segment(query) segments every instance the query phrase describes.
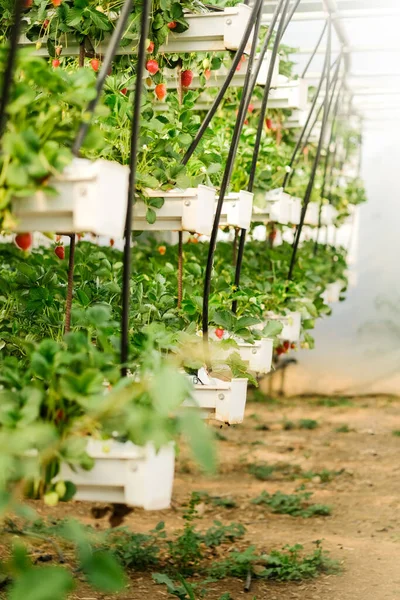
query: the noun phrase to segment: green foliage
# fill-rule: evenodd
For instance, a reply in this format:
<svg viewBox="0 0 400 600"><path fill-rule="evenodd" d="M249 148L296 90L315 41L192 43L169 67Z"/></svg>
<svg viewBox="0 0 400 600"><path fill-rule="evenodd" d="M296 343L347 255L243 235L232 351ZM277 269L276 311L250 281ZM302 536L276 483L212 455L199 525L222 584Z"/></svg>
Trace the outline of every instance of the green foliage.
<svg viewBox="0 0 400 600"><path fill-rule="evenodd" d="M250 464L247 471L257 479L263 481L269 480L272 476L275 470L275 467L265 463L261 464Z"/></svg>
<svg viewBox="0 0 400 600"><path fill-rule="evenodd" d="M400 430L393 430L392 432L392 436L393 435L397 437L400 437Z"/></svg>
<svg viewBox="0 0 400 600"><path fill-rule="evenodd" d="M348 433L352 431L352 429L346 424L343 425L338 427L335 430L336 433Z"/></svg>
<svg viewBox="0 0 400 600"><path fill-rule="evenodd" d="M271 495L268 492L264 491L258 497L252 500L252 503L259 505L264 505L270 507L274 513L287 514L296 517L308 518L316 516L329 516L331 513L331 509L329 506L321 504L311 504L308 502L312 495L313 494L309 492L294 494L286 494L279 491Z"/></svg>
<svg viewBox="0 0 400 600"><path fill-rule="evenodd" d="M299 428L302 429L307 429L311 430L316 429L319 425L317 421L313 419L301 419L299 422Z"/></svg>

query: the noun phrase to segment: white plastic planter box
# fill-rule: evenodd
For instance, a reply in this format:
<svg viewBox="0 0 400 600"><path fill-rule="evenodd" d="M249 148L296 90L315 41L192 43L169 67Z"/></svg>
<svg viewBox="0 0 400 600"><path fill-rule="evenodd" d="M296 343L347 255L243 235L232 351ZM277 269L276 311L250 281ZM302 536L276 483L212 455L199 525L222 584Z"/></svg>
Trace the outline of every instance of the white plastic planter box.
<svg viewBox="0 0 400 600"><path fill-rule="evenodd" d="M228 50L237 51L251 15L251 7L241 4L234 7L229 7L219 11L200 14L185 13L184 17L187 21L189 26L188 30L182 33L170 33L167 41L160 49L160 53L213 52ZM68 36L67 42L63 46L62 56L75 56L79 55L80 48L73 36ZM135 54L137 50L137 43L133 42L126 46L119 46L116 54L123 55ZM47 39L45 35L41 40L42 44L40 49L36 49L35 54L41 56L48 56L47 45ZM109 37L96 46L96 52L102 55L106 53L109 42ZM19 45L34 47L36 43L28 40L25 36L20 36ZM246 54L250 53L253 35L251 34L245 49Z"/></svg>
<svg viewBox="0 0 400 600"><path fill-rule="evenodd" d="M12 204L12 211L17 220L17 231L27 232L31 231L48 232L91 232L97 235L106 235L117 238L123 237L125 225L128 194L128 185L129 169L115 162L100 160L92 162L88 160L75 158L59 177L52 179L49 184L57 190L58 196L49 196L40 191L34 195L26 198L15 198Z"/></svg>
<svg viewBox="0 0 400 600"><path fill-rule="evenodd" d="M252 215L254 194L243 190L237 193L228 194L224 199L220 221L220 226L228 225L237 227L243 229L247 229L250 227Z"/></svg>
<svg viewBox="0 0 400 600"><path fill-rule="evenodd" d="M247 389L248 380L245 378L235 378L228 382L218 381L214 384L210 385L195 384L193 394L193 400L186 400L182 406L199 408L212 418L223 423L236 424L243 422L246 403Z"/></svg>
<svg viewBox="0 0 400 600"><path fill-rule="evenodd" d="M96 460L92 470L88 471L80 469L72 470L68 465L63 464L60 471L59 479L71 481L77 487L76 500L95 502L120 503L149 510L159 510L169 508L171 499L174 476L175 453L173 444L162 447L157 454L154 446L150 443L143 447L136 446L130 442L121 443L114 440L101 441L97 440L89 440L87 450L89 455Z"/></svg>
<svg viewBox="0 0 400 600"><path fill-rule="evenodd" d="M240 44L249 21L251 10L249 6L243 4L239 4L234 7L225 8L224 10L201 14L193 14L185 13L184 17L188 21L189 27L187 31L178 34L170 33L167 43L160 48L160 52L175 52L179 53L188 52L203 52L222 51L227 50L236 51ZM250 53L253 35L253 32L249 38L245 50L246 55Z"/></svg>
<svg viewBox="0 0 400 600"><path fill-rule="evenodd" d="M321 224L327 226L332 225L336 219L337 213L336 209L331 205L324 205L322 206L321 215Z"/></svg>
<svg viewBox="0 0 400 600"><path fill-rule="evenodd" d="M290 223L293 224L297 225L300 223L302 208L302 198L292 197L291 200L291 206Z"/></svg>
<svg viewBox="0 0 400 600"><path fill-rule="evenodd" d="M280 340L293 342L297 342L300 338L301 330L301 313L297 311L292 311L284 315L270 314L268 316L268 320L277 320L281 322L283 326L281 333L277 336Z"/></svg>
<svg viewBox="0 0 400 600"><path fill-rule="evenodd" d="M298 110L293 110L290 116L288 116L284 122L284 127L293 129L297 128L301 129L304 127L308 117L309 111L308 109L304 110L305 109L296 109Z"/></svg>
<svg viewBox="0 0 400 600"><path fill-rule="evenodd" d="M246 343L239 343L238 351L242 359L243 360L249 363L249 369L257 373L266 374L271 371L273 348L273 340L268 338L264 338L256 341L254 344Z"/></svg>
<svg viewBox="0 0 400 600"><path fill-rule="evenodd" d="M200 78L196 73L190 86L191 89L196 89L204 87L213 88L220 88L225 82L230 67L222 66L220 69L212 71L209 79L204 83L204 78ZM241 63L241 69L235 72L231 80L229 87L238 88L243 88L249 63L247 60ZM256 84L260 86L265 86L266 84L272 52L268 50L266 55L263 60L257 77ZM176 89L178 82L177 70L167 70L165 74L166 78L166 84L168 89ZM273 69L272 87L277 85L279 72L279 58L278 56ZM255 72L257 63L257 58L252 71Z"/></svg>
<svg viewBox="0 0 400 600"><path fill-rule="evenodd" d="M341 290L344 286L344 282L339 280L335 282L328 284L326 289L322 295L325 302L329 304L332 303L336 303L340 301Z"/></svg>
<svg viewBox="0 0 400 600"><path fill-rule="evenodd" d="M313 202L309 202L306 213L304 221L305 225L318 226L319 222L319 203Z"/></svg>
<svg viewBox="0 0 400 600"><path fill-rule="evenodd" d="M294 80L288 80L286 77L280 76L280 81L276 89L271 90L267 106L271 109L291 109L306 110L308 98L308 85L307 81L302 79Z"/></svg>
<svg viewBox="0 0 400 600"><path fill-rule="evenodd" d="M172 190L167 192L161 191L146 190L146 194L150 197L164 198L164 203L162 207L158 209L154 209L156 213L156 220L153 224L149 224L146 219L147 205L141 200L137 199L134 205L133 212L133 230L156 231L186 231L199 233L205 235L210 235L213 226L215 203L215 189L204 185L199 185L198 188L189 188L186 190Z"/></svg>
<svg viewBox="0 0 400 600"><path fill-rule="evenodd" d="M270 208L270 220L277 223L283 224L287 224L290 222L291 212L291 200L290 195L282 192L281 198L277 201L271 203Z"/></svg>
<svg viewBox="0 0 400 600"><path fill-rule="evenodd" d="M255 206L253 206L252 216L251 219L254 224L254 222L259 223L266 224L271 221L270 220L270 207L268 204L267 206L262 208Z"/></svg>

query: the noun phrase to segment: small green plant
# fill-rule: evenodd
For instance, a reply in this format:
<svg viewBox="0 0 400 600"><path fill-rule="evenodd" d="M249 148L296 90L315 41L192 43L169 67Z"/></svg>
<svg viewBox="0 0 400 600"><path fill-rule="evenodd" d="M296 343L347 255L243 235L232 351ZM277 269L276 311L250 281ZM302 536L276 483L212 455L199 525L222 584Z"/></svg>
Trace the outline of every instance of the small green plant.
<svg viewBox="0 0 400 600"><path fill-rule="evenodd" d="M215 435L216 440L221 441L228 441L228 439L225 435L218 431L217 432L216 430Z"/></svg>
<svg viewBox="0 0 400 600"><path fill-rule="evenodd" d="M344 472L344 468L338 471L329 470L327 469L323 469L320 471L308 471L302 472L301 477L307 479L311 479L319 478L322 483L326 483L332 481L336 477L340 475Z"/></svg>
<svg viewBox="0 0 400 600"><path fill-rule="evenodd" d="M329 516L331 513L331 509L329 506L322 504L309 504L308 502L312 495L312 493L308 492L293 494L286 494L279 491L271 495L268 492L264 491L258 497L252 500L252 504L265 505L271 508L274 513L287 514L296 517L309 518L315 516Z"/></svg>
<svg viewBox="0 0 400 600"><path fill-rule="evenodd" d="M296 426L294 422L289 420L285 420L283 424L283 430L288 431L295 429Z"/></svg>
<svg viewBox="0 0 400 600"><path fill-rule="evenodd" d="M255 428L256 431L269 431L270 429L270 427L266 424L257 424Z"/></svg>
<svg viewBox="0 0 400 600"><path fill-rule="evenodd" d="M319 425L317 421L313 419L301 419L299 422L299 428L302 429L306 429L311 430L316 429Z"/></svg>
<svg viewBox="0 0 400 600"><path fill-rule="evenodd" d="M164 522L160 522L149 534L135 533L126 529L114 530L110 533L107 539L112 548L113 552L123 566L140 571L146 570L153 567L158 564L160 549L159 542L166 537Z"/></svg>
<svg viewBox="0 0 400 600"><path fill-rule="evenodd" d="M393 435L397 437L400 437L400 430L393 430L392 432L392 436Z"/></svg>
<svg viewBox="0 0 400 600"><path fill-rule="evenodd" d="M177 575L176 577L180 583L180 585L176 583L167 575L163 573L153 573L152 577L154 581L158 584L162 584L166 585L168 593L182 600L195 600L199 597L195 594L197 586L186 581L182 575ZM205 594L201 594L201 598L202 596Z"/></svg>
<svg viewBox="0 0 400 600"><path fill-rule="evenodd" d="M275 470L274 466L269 465L265 463L258 464L250 464L248 467L248 472L252 475L258 480L265 481L270 479Z"/></svg>
<svg viewBox="0 0 400 600"><path fill-rule="evenodd" d="M353 404L352 403L349 398L345 397L322 397L317 400L316 404L320 406L329 407L350 406Z"/></svg>
<svg viewBox="0 0 400 600"><path fill-rule="evenodd" d="M183 517L185 521L183 532L174 540L167 542L171 559L177 571L185 575L190 575L195 571L203 556L202 545L202 537L200 533L196 531L194 521L198 516L197 507L201 500L201 495L195 492L191 496L188 507Z"/></svg>
<svg viewBox="0 0 400 600"><path fill-rule="evenodd" d="M218 507L223 507L228 509L237 507L236 501L231 497L212 496L206 492L197 492L201 500L208 504L211 504Z"/></svg>
<svg viewBox="0 0 400 600"><path fill-rule="evenodd" d="M246 531L245 527L242 524L234 522L226 526L219 521L214 521L214 525L207 530L203 537L204 544L208 547L216 547L227 542L232 542L239 538L243 537Z"/></svg>
<svg viewBox="0 0 400 600"><path fill-rule="evenodd" d="M350 427L346 424L343 425L338 427L335 430L336 433L348 433L352 431Z"/></svg>

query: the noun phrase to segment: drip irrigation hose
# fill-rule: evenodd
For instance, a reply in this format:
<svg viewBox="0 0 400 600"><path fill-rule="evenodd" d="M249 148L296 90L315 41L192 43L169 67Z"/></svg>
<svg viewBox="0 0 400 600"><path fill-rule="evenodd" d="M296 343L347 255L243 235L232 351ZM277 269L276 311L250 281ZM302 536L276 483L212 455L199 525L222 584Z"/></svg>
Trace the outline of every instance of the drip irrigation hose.
<svg viewBox="0 0 400 600"><path fill-rule="evenodd" d="M318 165L320 160L321 152L325 134L325 131L328 119L330 82L330 71L331 43L332 27L331 20L329 17L328 22L327 48L326 51L324 69L326 72L326 89L321 130L316 154L307 188L303 202L301 213L299 226L296 230L288 276L289 281L292 279L295 262L301 234L304 223L306 213L313 189Z"/></svg>
<svg viewBox="0 0 400 600"><path fill-rule="evenodd" d="M325 70L323 69L320 81L312 102L306 122L301 132L290 162L288 166L289 168L285 176L282 186L284 191L289 184L294 173L294 169L295 165L301 156L309 141L310 136L319 118L324 105L324 101L320 104L311 126L308 130L308 128L316 106L319 95L322 88L322 85L325 80L326 74ZM336 67L335 74L338 69L338 65L341 58L341 53L331 65L329 72L331 73L333 68Z"/></svg>
<svg viewBox="0 0 400 600"><path fill-rule="evenodd" d="M209 110L194 139L185 154L182 160L182 164L186 165L196 149L204 133L208 127L222 100L236 71L236 69L240 62L261 6L262 6L263 0L256 0L254 5L245 31L226 78L213 103Z"/></svg>
<svg viewBox="0 0 400 600"><path fill-rule="evenodd" d="M107 77L124 31L130 14L131 13L133 0L125 0L117 23L112 35L96 81L96 95L89 103L86 111L89 117L86 121L82 123L72 148L73 155L77 156L83 143L89 128L91 119L99 100Z"/></svg>
<svg viewBox="0 0 400 600"><path fill-rule="evenodd" d="M10 46L8 54L8 58L5 70L0 100L0 139L2 138L5 128L7 120L6 108L8 103L13 78L13 74L16 61L21 21L23 6L23 0L16 0L14 7L13 24L11 29Z"/></svg>
<svg viewBox="0 0 400 600"><path fill-rule="evenodd" d="M296 159L312 117L319 97L326 74L325 70L323 68L321 75L317 88L313 97L306 121L301 131L294 150L286 172L282 186L284 191L285 190L291 178L293 171L293 166ZM337 62L337 61L331 66L331 70ZM308 137L307 140L308 143Z"/></svg>
<svg viewBox="0 0 400 600"><path fill-rule="evenodd" d="M124 378L127 374L127 365L129 346L129 314L130 292L131 262L131 244L132 222L133 207L136 179L136 171L139 140L141 107L143 83L144 67L146 52L146 42L148 35L149 20L151 0L143 0L142 8L141 23L139 47L136 68L136 76L132 123L130 146L130 155L129 168L130 166L128 197L126 218L123 266L122 301L121 342L121 374Z"/></svg>
<svg viewBox="0 0 400 600"><path fill-rule="evenodd" d="M290 0L281 0L277 6L264 44L263 51L265 53L272 35L273 29L278 18L279 13L282 8L282 13L274 43L263 96L257 133L247 191L252 192L254 184L255 172L257 164L266 111L278 49L288 23L285 19ZM238 251L235 270L235 291L239 288L246 236L246 229L241 229ZM237 300L232 301L232 311L235 315L237 311ZM255 84L255 80L252 80L253 87L249 90L249 100ZM294 8L297 8L298 2Z"/></svg>
<svg viewBox="0 0 400 600"><path fill-rule="evenodd" d="M75 250L76 242L76 237L74 233L69 233L70 241L70 251L67 276L67 292L66 297L65 320L65 332L68 333L71 328L71 320L72 302L74 283ZM85 50L85 45L83 41L80 45L78 63L80 68L84 68Z"/></svg>
<svg viewBox="0 0 400 600"><path fill-rule="evenodd" d="M327 27L327 21L325 21L324 26L321 33L316 45L304 69L301 76L301 79L304 79L305 75L306 75L311 64L319 48L326 31Z"/></svg>
<svg viewBox="0 0 400 600"><path fill-rule="evenodd" d="M249 61L248 69L245 80L237 116L227 159L221 184L210 240L205 275L203 297L202 322L203 340L206 353L206 363L209 364L208 347L208 330L209 308L209 299L214 255L217 238L219 224L225 195L228 188L239 141L240 135L248 106L249 98L248 92L251 82L252 62ZM262 1L257 3L257 11L253 10L252 15L254 19L255 31L251 51L251 58L254 59L255 54L258 41L258 32L261 24L262 12Z"/></svg>
<svg viewBox="0 0 400 600"><path fill-rule="evenodd" d="M331 155L330 150L332 144L335 136L335 127L337 119L340 103L342 88L338 92L332 115L332 119L330 135L326 151L326 155L324 165L323 179L320 196L318 219L318 224L314 246L314 256L317 254L318 248L319 235L321 228L322 211L323 201L325 194L328 170ZM332 93L329 110L329 115L331 108L333 99L335 94L336 86L339 80L337 79Z"/></svg>

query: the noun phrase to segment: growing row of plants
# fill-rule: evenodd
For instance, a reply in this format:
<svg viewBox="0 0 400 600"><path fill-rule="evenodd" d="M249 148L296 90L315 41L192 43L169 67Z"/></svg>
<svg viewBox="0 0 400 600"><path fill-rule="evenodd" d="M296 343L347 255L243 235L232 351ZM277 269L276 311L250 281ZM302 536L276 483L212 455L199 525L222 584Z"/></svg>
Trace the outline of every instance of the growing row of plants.
<svg viewBox="0 0 400 600"><path fill-rule="evenodd" d="M193 234L182 250L183 271L180 275L176 247L142 234L132 245L133 270L130 277L129 357L126 365L120 365L121 297L123 282L123 254L116 248L79 240L75 254L72 330L65 334L63 324L70 280L69 249L60 237L55 246L32 248L32 235L18 234L14 243L1 244L0 287L0 439L3 465L1 490L2 514L23 514L27 507L19 501L21 491L51 505L73 498L75 485L58 477L62 463L89 470L94 462L87 450L87 439L128 441L142 447L150 441L157 449L185 435L200 466L212 472L216 462L211 433L196 412L179 410L184 401L191 398L193 386L190 376L205 368L218 381L241 377L256 385L256 376L239 356L240 342L254 344L264 338L273 339L277 355L291 348L288 341L277 340L283 326L276 317L297 310L302 316L302 346L313 347L311 331L317 318L330 312L322 297L327 285L339 279L346 285L346 250L325 244L303 243L291 280L287 280L292 253L291 243L274 244L276 226L268 226L268 242L247 241L240 287L235 285L235 262L232 243L218 242L215 254L209 312L210 338L206 355L202 337L203 289L209 242ZM114 29L124 2L81 0L25 0L21 32L43 56L32 55L32 49L19 49L6 111L7 121L0 148L0 229L11 233L17 226L13 208L19 199L41 193L57 199L57 179L73 159L73 146L81 123L88 120L87 106L96 96L96 82L104 57L100 51ZM167 53L163 45L188 29L187 11L206 12L211 8L197 1L156 0L152 5L146 61L146 78L142 101L135 201L146 201L148 223L154 223L163 204L163 192L206 184L220 188L242 92L231 87L188 164L183 159L205 116L202 106L206 92L210 102L218 92L212 85L215 72L232 64L230 52ZM115 58L79 156L95 160L100 158L129 165L137 62L131 58L138 50L141 8L135 2L120 45L127 53ZM262 119L264 127L255 184L257 201L263 201L265 192L282 186L296 139L295 131L285 130L286 111L270 111L264 116L257 107L261 91L256 90L241 133L230 189L237 192L247 187L258 121ZM76 540L82 569L89 581L109 592L119 588L123 580L116 559L90 546L81 530L73 526L63 534ZM343 180L335 172L336 184L324 200L338 209L338 224L349 215L349 206L364 199L357 179ZM9 596L13 600L41 583L23 551L13 550L15 581ZM294 195L302 195L310 174L316 145L309 144L300 159L287 190ZM55 570L48 598L64 598L71 588L71 579L65 570ZM5 40L10 36L14 6L13 0L0 0L0 39ZM8 47L0 47L0 87L7 71ZM313 200L321 201L323 169L320 165ZM281 71L290 77L292 65L287 58L281 61ZM107 588L98 572L121 583ZM69 47L78 43L80 58L70 56ZM160 197L147 198L146 189L160 190ZM129 377L121 377L121 367L128 367ZM247 67L245 56L237 67ZM227 565L222 575L233 574Z"/></svg>

